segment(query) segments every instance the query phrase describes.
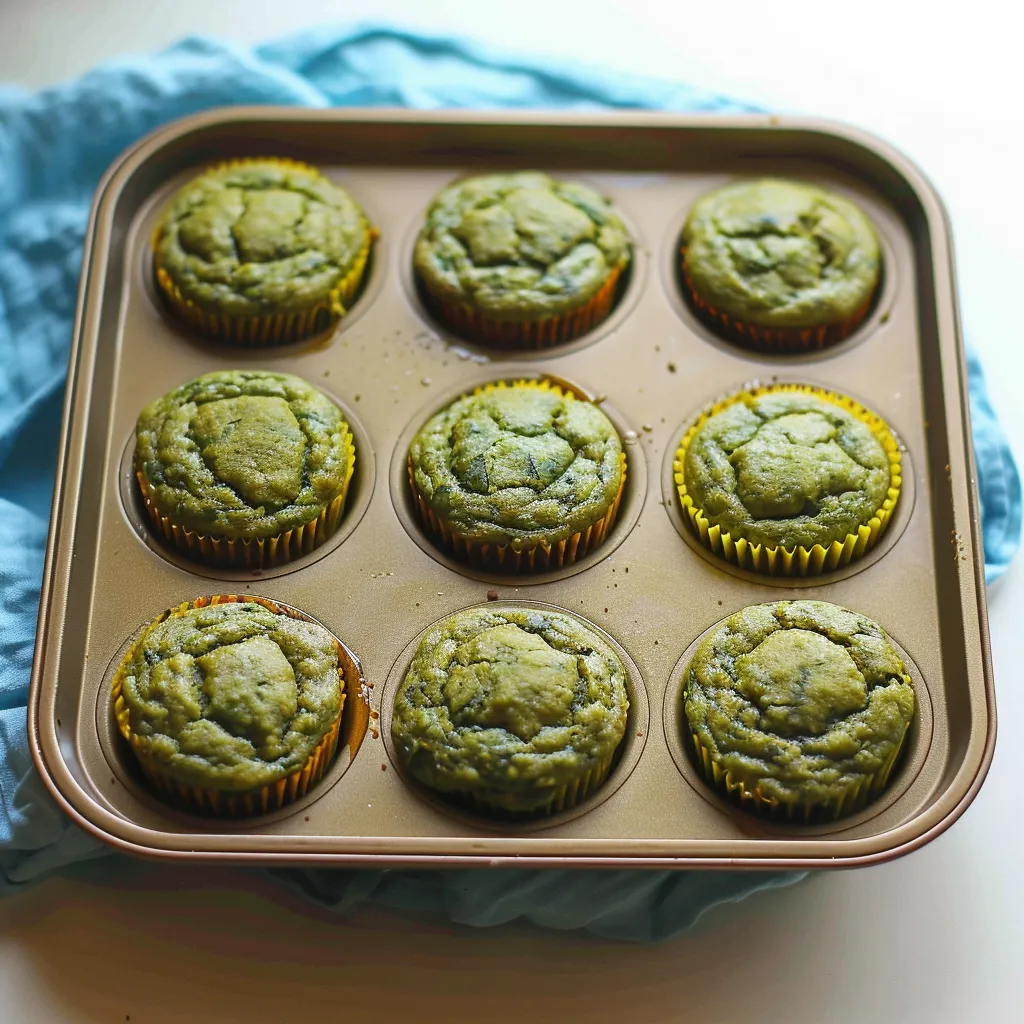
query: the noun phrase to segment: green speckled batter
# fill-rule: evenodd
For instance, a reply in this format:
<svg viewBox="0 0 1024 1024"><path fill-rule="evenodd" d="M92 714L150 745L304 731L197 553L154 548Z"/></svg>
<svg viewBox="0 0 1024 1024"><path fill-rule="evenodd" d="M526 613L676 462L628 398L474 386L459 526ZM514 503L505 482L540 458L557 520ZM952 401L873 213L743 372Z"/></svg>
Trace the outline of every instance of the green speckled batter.
<svg viewBox="0 0 1024 1024"><path fill-rule="evenodd" d="M467 306L488 318L524 322L543 319L585 304L600 290L613 270L624 270L630 262L631 249L628 231L603 198L583 185L556 181L538 171L470 177L445 188L432 202L415 247L414 267L422 283L433 297Z"/></svg>
<svg viewBox="0 0 1024 1024"><path fill-rule="evenodd" d="M424 784L443 793L473 794L478 801L516 813L546 808L559 790L607 762L624 736L628 706L625 669L615 652L595 633L568 615L536 609L497 608L462 611L434 626L420 644L395 698L390 731L399 757L409 774Z"/></svg>
<svg viewBox="0 0 1024 1024"><path fill-rule="evenodd" d="M520 384L463 397L433 417L418 431L409 449L416 487L438 517L462 538L483 543L556 543L602 520L616 497L621 479L621 440L605 414L592 403L536 387Z"/></svg>
<svg viewBox="0 0 1024 1024"><path fill-rule="evenodd" d="M811 394L781 391L754 396L748 395L707 420L688 444L684 462L684 483L696 507L703 509L710 522L751 543L785 547L827 545L856 533L859 526L869 522L886 500L891 479L888 455L869 427L843 408Z"/></svg>
<svg viewBox="0 0 1024 1024"><path fill-rule="evenodd" d="M683 230L684 263L695 291L705 302L739 321L768 328L802 328L840 324L857 314L869 301L878 283L881 263L878 239L873 225L855 205L839 195L808 185L772 179L733 184L702 197L692 208Z"/></svg>
<svg viewBox="0 0 1024 1024"><path fill-rule="evenodd" d="M136 425L135 469L148 481L152 500L160 512L182 526L210 536L245 539L272 536L315 520L326 506L343 492L349 469L348 429L339 409L322 394L297 376L256 370L211 372L178 388L143 409Z"/></svg>
<svg viewBox="0 0 1024 1024"><path fill-rule="evenodd" d="M916 698L901 659L881 627L864 616L821 601L784 601L747 607L733 615L698 644L684 678L684 709L691 731L721 767L771 799L787 804L822 805L838 799L861 779L881 771L896 754L913 717Z"/></svg>
<svg viewBox="0 0 1024 1024"><path fill-rule="evenodd" d="M164 269L185 298L207 311L239 317L303 311L324 302L354 267L358 255L369 242L369 223L349 194L309 167L269 160L245 162L208 171L183 187L173 199L154 238L155 266Z"/></svg>
<svg viewBox="0 0 1024 1024"><path fill-rule="evenodd" d="M337 718L341 705L336 641L323 627L273 612L255 603L223 603L185 612L148 627L131 650L123 675L122 690L132 733L142 741L144 753L161 773L186 786L240 792L261 788L282 779L303 766Z"/></svg>

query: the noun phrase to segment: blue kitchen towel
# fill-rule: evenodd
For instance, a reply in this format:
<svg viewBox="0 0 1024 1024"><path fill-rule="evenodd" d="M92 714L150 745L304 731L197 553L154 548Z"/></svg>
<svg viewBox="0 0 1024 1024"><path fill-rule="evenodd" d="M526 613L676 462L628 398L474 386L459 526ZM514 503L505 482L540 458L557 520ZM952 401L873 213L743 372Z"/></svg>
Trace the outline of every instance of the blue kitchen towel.
<svg viewBox="0 0 1024 1024"><path fill-rule="evenodd" d="M192 38L160 54L111 62L76 81L39 92L0 87L0 800L0 891L11 891L72 863L107 853L107 849L72 825L53 804L33 769L26 742L25 708L60 415L84 232L92 193L101 174L123 148L165 122L205 109L234 103L333 106L644 108L710 112L751 111L758 108L687 86L520 58L480 46L378 27L318 30L254 49L202 38ZM344 910L364 900L416 911L432 911L472 925L493 925L522 917L551 928L585 928L598 935L641 941L657 941L682 931L710 906L800 879L798 873L498 871L283 871L272 873L317 902ZM977 359L970 357L971 396L988 580L1003 573L1020 541L1020 478L987 397Z"/></svg>

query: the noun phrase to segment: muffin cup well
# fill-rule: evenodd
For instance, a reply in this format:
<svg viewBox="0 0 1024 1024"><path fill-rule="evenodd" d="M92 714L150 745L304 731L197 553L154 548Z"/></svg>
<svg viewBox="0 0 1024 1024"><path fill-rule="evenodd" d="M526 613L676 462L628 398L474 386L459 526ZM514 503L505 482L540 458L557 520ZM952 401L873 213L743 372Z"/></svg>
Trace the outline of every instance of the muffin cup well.
<svg viewBox="0 0 1024 1024"><path fill-rule="evenodd" d="M844 340L858 328L870 312L878 291L878 283L863 305L849 317L837 323L799 328L767 327L738 320L707 302L695 287L685 262L685 249L683 249L680 267L687 294L699 315L728 340L756 351L774 353L801 353L819 350Z"/></svg>
<svg viewBox="0 0 1024 1024"><path fill-rule="evenodd" d="M456 533L435 513L417 487L411 457L407 460L408 480L418 517L438 546L449 551L459 560L479 568L505 573L539 573L564 567L593 551L607 538L615 523L624 490L627 472L626 453L620 453L620 483L614 499L604 515L585 529L552 544L545 541L527 542L514 541L506 544L483 543L465 538ZM552 391L567 397L572 393L548 380L516 380L514 384ZM506 384L489 384L475 389L473 393L478 394L501 389Z"/></svg>
<svg viewBox="0 0 1024 1024"><path fill-rule="evenodd" d="M111 693L118 730L130 746L142 772L153 787L163 798L189 812L220 817L240 817L266 813L279 809L303 796L322 779L336 752L346 696L346 678L342 667L343 653L339 645L339 711L331 726L302 767L270 785L242 792L228 792L211 788L186 786L167 775L158 761L147 754L142 740L131 731L129 711L122 693L125 667L136 652L134 644L124 656L112 680ZM256 603L275 613L308 621L307 616L259 596L217 595L185 602L159 616L154 623L183 614L191 609L226 603Z"/></svg>
<svg viewBox="0 0 1024 1024"><path fill-rule="evenodd" d="M889 523L898 500L902 484L900 447L885 422L878 416L849 397L814 386L780 384L753 388L736 393L716 403L702 413L684 435L673 462L674 478L680 502L690 526L701 544L725 560L743 569L774 576L811 576L846 566L872 549ZM704 510L695 504L685 485L685 456L692 439L707 420L748 395L756 396L775 392L800 392L822 398L845 409L869 427L887 454L890 470L890 484L886 498L867 523L826 547L822 545L785 547L754 544L741 537L735 537L721 526L711 523Z"/></svg>
<svg viewBox="0 0 1024 1024"><path fill-rule="evenodd" d="M247 569L263 569L279 566L311 552L328 539L337 529L341 521L355 465L356 455L352 435L346 424L343 441L348 453L347 468L341 491L320 513L314 520L276 535L251 539L218 537L187 529L159 510L152 499L151 488L143 474L136 470L135 475L147 514L154 527L165 541L193 561L211 566Z"/></svg>
<svg viewBox="0 0 1024 1024"><path fill-rule="evenodd" d="M486 316L469 306L434 295L421 281L421 291L427 307L439 322L462 337L485 345L508 348L538 349L575 340L595 327L608 317L616 301L622 270L615 267L597 293L587 302L556 315L530 321L508 321Z"/></svg>
<svg viewBox="0 0 1024 1024"><path fill-rule="evenodd" d="M348 271L327 296L308 308L286 313L271 313L253 316L239 316L205 309L184 296L172 278L163 267L155 266L155 278L160 292L174 312L199 333L225 343L251 347L284 344L302 339L326 329L344 317L360 289L373 242L378 232L366 222L365 240ZM251 163L271 163L318 173L316 169L300 162L281 158L253 160L242 159L223 162L208 168L210 172ZM161 227L157 226L152 243L154 251Z"/></svg>
<svg viewBox="0 0 1024 1024"><path fill-rule="evenodd" d="M721 767L713 758L712 753L690 732L690 737L695 751L697 763L709 785L729 800L744 809L777 821L808 823L817 819L833 821L859 810L883 791L906 742L906 734L893 754L879 771L849 781L840 796L827 802L785 802L763 794L758 780Z"/></svg>

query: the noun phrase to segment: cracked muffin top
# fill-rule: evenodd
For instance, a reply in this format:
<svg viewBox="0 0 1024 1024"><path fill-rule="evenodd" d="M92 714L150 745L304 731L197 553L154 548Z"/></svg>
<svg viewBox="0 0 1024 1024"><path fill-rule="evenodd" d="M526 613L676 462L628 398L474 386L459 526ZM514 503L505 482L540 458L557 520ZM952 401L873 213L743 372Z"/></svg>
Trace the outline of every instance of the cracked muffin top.
<svg viewBox="0 0 1024 1024"><path fill-rule="evenodd" d="M876 229L859 208L843 196L809 185L772 178L726 186L700 198L692 207L682 234L684 271L694 292L707 304L743 323L764 327L797 329L841 324L859 316L869 302L879 282L881 259Z"/></svg>
<svg viewBox="0 0 1024 1024"><path fill-rule="evenodd" d="M597 405L536 380L489 386L461 398L429 419L411 441L409 457L414 487L437 516L458 536L482 543L503 544L544 540L552 544L586 529L604 517L618 495L623 473L622 443L613 424Z"/></svg>
<svg viewBox="0 0 1024 1024"><path fill-rule="evenodd" d="M302 768L339 716L343 698L336 640L323 626L273 611L254 601L239 601L177 611L148 625L127 655L120 669L121 689L136 750L158 764L161 772L182 784L226 791L245 791L271 784Z"/></svg>
<svg viewBox="0 0 1024 1024"><path fill-rule="evenodd" d="M182 527L217 537L245 539L271 537L313 521L336 498L346 492L354 461L351 433L341 412L328 398L301 378L288 374L254 370L233 370L208 373L177 388L142 409L136 425L135 469L156 509Z"/></svg>
<svg viewBox="0 0 1024 1024"><path fill-rule="evenodd" d="M338 289L357 266L371 239L370 223L349 194L314 169L291 161L269 159L241 161L213 168L182 187L173 198L154 236L154 261L158 276L165 274L184 299L205 311L237 318L302 312L322 304L336 306Z"/></svg>
<svg viewBox="0 0 1024 1024"><path fill-rule="evenodd" d="M717 766L766 798L788 804L819 805L838 800L863 782L883 783L901 747L915 711L915 694L903 661L882 627L864 615L822 601L784 601L747 607L730 616L701 641L691 659L683 681L684 716L691 733Z"/></svg>
<svg viewBox="0 0 1024 1024"><path fill-rule="evenodd" d="M618 655L593 630L569 615L539 608L475 608L454 614L431 628L420 644L394 700L391 733L401 762L414 778L438 791L469 794L510 811L529 811L551 802L554 793L592 773L606 773L611 757L624 736L628 706L625 669Z"/></svg>
<svg viewBox="0 0 1024 1024"><path fill-rule="evenodd" d="M564 313L593 299L612 274L626 269L632 256L628 231L605 199L584 185L559 181L539 172L483 175L460 180L441 191L431 204L414 250L414 269L433 298L469 307L492 319L518 321L538 320Z"/></svg>
<svg viewBox="0 0 1024 1024"><path fill-rule="evenodd" d="M874 430L849 410L817 393L797 389L741 392L699 425L686 447L682 462L682 482L694 505L703 511L709 522L735 537L770 547L829 547L869 523L886 501L892 481L891 458Z"/></svg>

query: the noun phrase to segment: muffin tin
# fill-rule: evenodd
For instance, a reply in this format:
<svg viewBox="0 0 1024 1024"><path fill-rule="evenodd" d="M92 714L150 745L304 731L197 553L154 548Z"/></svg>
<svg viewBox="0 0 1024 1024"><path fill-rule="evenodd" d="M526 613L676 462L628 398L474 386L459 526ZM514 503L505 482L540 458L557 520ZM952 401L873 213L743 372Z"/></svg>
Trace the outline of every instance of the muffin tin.
<svg viewBox="0 0 1024 1024"><path fill-rule="evenodd" d="M99 185L88 232L29 706L29 730L35 762L60 805L85 829L126 851L166 858L360 866L818 867L879 862L918 847L948 827L973 799L989 767L996 733L981 542L949 232L939 199L917 170L892 149L854 130L814 121L756 116L711 118L653 114L428 113L235 108L194 116L158 131L122 156ZM114 726L108 688L119 658L145 622L182 601L217 593L257 594L299 609L330 628L358 661L366 685L346 709L347 746L320 784L301 800L271 815L230 822L188 816L148 792ZM880 800L830 826L785 826L759 820L721 802L702 782L682 747L676 711L681 673L695 642L714 624L744 605L795 597L824 599L864 613L882 624L904 652L919 698L907 753ZM607 783L591 798L563 814L527 822L492 821L450 808L401 778L386 735L390 701L420 634L451 611L493 601L557 606L604 630L626 655L632 696L628 739ZM187 562L151 535L129 472L135 419L143 404L204 371L255 366L299 374L340 403L356 435L357 469L341 529L324 546L297 561L263 572L222 571ZM709 401L753 382L799 381L847 393L883 416L904 446L904 489L889 529L871 554L834 573L801 579L753 575L719 560L690 537L675 496L671 463L683 430ZM600 401L624 436L629 468L620 514L605 544L555 573L508 577L461 566L431 544L415 518L404 477L407 441L429 415L480 383L545 375ZM213 160L268 154L311 162L352 192L381 233L362 295L337 328L310 341L262 350L225 347L198 337L167 313L154 289L148 239L172 190ZM410 272L412 244L428 202L443 185L462 173L532 167L590 183L612 199L634 235L636 257L616 309L594 331L571 343L529 353L489 350L457 338L434 323L421 305ZM719 338L694 315L678 286L678 237L687 210L698 196L731 179L769 174L813 181L854 198L875 221L882 238L886 274L875 308L855 334L836 345L807 355L761 356Z"/></svg>

